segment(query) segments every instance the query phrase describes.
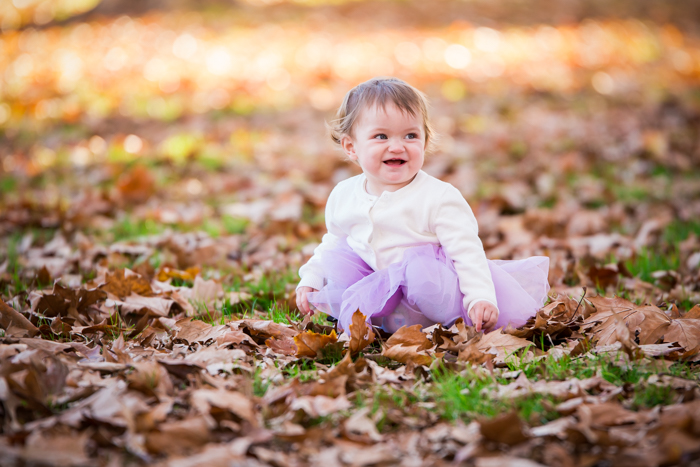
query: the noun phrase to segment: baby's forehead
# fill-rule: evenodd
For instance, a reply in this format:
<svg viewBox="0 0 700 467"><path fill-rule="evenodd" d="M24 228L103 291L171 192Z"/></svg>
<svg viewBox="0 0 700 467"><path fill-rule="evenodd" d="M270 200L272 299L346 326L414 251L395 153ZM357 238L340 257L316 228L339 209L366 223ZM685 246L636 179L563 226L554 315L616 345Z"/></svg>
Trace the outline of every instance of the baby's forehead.
<svg viewBox="0 0 700 467"><path fill-rule="evenodd" d="M389 113L397 109L403 116L423 118L419 109L412 109L388 99L382 103L379 100L369 103L358 109L358 117L355 123L360 124L364 123L369 119L376 117L380 119L385 118L390 118Z"/></svg>

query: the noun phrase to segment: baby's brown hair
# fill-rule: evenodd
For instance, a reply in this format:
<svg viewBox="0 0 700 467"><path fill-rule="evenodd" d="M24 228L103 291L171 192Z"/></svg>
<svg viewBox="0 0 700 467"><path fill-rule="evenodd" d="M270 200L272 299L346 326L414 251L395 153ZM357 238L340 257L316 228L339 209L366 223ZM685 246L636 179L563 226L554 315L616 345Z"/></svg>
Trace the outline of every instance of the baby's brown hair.
<svg viewBox="0 0 700 467"><path fill-rule="evenodd" d="M396 106L403 112L415 117L419 112L423 118L426 152L430 147L434 137L434 131L428 119L428 101L425 95L407 83L397 78L391 77L387 78L373 78L351 89L346 95L336 115L336 119L330 122L331 139L339 146L344 135L351 136L353 128L362 111L366 108L377 105L383 109L389 101Z"/></svg>

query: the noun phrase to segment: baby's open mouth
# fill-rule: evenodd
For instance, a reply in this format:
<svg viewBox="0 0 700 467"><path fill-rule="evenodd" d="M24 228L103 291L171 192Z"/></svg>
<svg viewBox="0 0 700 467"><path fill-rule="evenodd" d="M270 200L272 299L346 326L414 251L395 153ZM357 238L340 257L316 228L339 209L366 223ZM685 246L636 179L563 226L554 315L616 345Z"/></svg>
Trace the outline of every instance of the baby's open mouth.
<svg viewBox="0 0 700 467"><path fill-rule="evenodd" d="M391 166L398 166L402 165L407 162L407 161L399 159L390 159L382 162L384 163Z"/></svg>

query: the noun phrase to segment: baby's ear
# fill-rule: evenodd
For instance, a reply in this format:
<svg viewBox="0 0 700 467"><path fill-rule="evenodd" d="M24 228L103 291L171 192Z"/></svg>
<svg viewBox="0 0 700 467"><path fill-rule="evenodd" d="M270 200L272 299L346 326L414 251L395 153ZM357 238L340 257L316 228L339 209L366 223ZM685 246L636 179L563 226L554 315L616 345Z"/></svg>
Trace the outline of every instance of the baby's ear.
<svg viewBox="0 0 700 467"><path fill-rule="evenodd" d="M341 146L348 158L354 161L357 160L357 155L355 151L354 141L348 135L344 135L341 140Z"/></svg>

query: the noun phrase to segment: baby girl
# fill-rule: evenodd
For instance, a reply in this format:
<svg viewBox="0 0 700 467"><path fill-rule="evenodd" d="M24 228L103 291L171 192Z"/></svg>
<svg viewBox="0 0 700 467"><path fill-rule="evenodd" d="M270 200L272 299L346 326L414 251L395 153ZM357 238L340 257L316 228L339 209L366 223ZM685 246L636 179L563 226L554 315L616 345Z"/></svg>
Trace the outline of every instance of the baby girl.
<svg viewBox="0 0 700 467"><path fill-rule="evenodd" d="M456 188L422 171L426 149L434 136L428 117L428 105L424 94L397 78L374 78L348 91L331 127L332 138L350 159L361 167L363 173L339 183L332 191L327 202L325 218L328 231L310 259L299 271L301 280L297 288L297 306L303 314L313 313L312 306L338 319L341 328L348 330L354 312L359 309L374 324L391 333L405 325L427 326L438 323L448 326L460 317L478 330L489 330L509 324L520 326L544 304L549 287L547 281L548 257L533 257L516 261L488 261L478 234L477 221L468 203Z"/></svg>

